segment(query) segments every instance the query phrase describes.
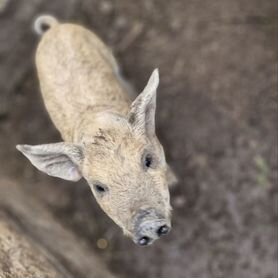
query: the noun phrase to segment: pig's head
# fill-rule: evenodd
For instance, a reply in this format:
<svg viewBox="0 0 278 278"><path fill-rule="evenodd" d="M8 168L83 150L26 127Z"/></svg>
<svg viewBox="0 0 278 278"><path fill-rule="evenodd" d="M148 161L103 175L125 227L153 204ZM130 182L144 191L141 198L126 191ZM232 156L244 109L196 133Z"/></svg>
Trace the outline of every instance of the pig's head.
<svg viewBox="0 0 278 278"><path fill-rule="evenodd" d="M135 99L130 108L128 115L124 116L108 111L96 114L91 131L80 137L80 142L76 144L68 143L58 143L33 146L23 145L16 146L32 163L36 167L47 174L69 180L76 181L83 177L87 180L97 201L104 211L123 229L124 233L131 237L138 245L148 245L161 236L168 233L171 227L170 218L171 207L169 200L168 178L169 172L163 149L155 134L155 124L156 92L159 81L158 71L156 69L151 76L143 92Z"/></svg>

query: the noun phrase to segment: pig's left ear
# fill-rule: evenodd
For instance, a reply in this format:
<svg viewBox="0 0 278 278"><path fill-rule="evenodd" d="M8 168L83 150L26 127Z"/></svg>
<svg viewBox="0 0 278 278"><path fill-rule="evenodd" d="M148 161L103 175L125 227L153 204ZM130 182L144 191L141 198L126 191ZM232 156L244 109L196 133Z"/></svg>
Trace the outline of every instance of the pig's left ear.
<svg viewBox="0 0 278 278"><path fill-rule="evenodd" d="M60 143L46 144L33 146L29 145L17 145L16 148L25 155L36 168L45 173L51 176L58 177L67 180L74 181L78 181L82 176L80 170L80 166L82 162L83 158L81 147L76 145L62 142Z"/></svg>
<svg viewBox="0 0 278 278"><path fill-rule="evenodd" d="M128 120L136 132L140 134L145 134L150 138L155 135L155 122L156 100L156 94L157 88L159 84L159 73L157 68L152 73L146 86L137 98L132 103L128 117Z"/></svg>

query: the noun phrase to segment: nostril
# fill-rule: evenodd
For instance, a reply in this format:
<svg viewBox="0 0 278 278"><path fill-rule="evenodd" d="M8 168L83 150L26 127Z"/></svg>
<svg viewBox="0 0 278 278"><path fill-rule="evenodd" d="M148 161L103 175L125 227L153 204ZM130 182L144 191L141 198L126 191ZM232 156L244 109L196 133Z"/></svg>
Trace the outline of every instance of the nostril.
<svg viewBox="0 0 278 278"><path fill-rule="evenodd" d="M171 229L166 225L164 225L160 227L157 231L158 236L166 235L169 231Z"/></svg>
<svg viewBox="0 0 278 278"><path fill-rule="evenodd" d="M147 245L150 241L150 238L146 236L144 236L140 238L139 241L139 245L143 246Z"/></svg>

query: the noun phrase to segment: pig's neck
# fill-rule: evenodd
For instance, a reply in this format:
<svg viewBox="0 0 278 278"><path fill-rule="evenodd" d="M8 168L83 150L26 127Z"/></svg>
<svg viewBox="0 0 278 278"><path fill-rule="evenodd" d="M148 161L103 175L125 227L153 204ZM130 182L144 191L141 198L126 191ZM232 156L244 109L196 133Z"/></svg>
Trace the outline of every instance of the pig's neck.
<svg viewBox="0 0 278 278"><path fill-rule="evenodd" d="M108 105L100 105L98 106L89 106L80 113L76 119L74 119L75 124L71 126L74 128L68 129L61 133L62 137L64 141L69 142L78 143L86 141L90 141L95 134L98 134L100 129L114 128L117 118L126 118L129 109L128 105L120 107L116 107Z"/></svg>

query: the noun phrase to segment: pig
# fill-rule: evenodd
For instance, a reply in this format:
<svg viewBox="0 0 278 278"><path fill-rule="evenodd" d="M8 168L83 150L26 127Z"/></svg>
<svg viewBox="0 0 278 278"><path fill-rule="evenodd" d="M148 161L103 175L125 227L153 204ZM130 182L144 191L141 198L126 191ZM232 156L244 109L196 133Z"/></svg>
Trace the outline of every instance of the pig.
<svg viewBox="0 0 278 278"><path fill-rule="evenodd" d="M152 244L155 240L169 232L171 228L171 209L169 193L169 186L177 182L176 176L166 162L163 148L156 135L155 128L156 95L159 82L159 73L157 68L153 71L143 91L132 101L131 87L121 76L119 68L113 54L100 38L94 33L76 24L61 23L55 18L49 15L41 15L35 20L34 29L41 37L36 53L36 66L44 103L52 121L61 134L62 142L38 145L17 145L16 147L39 170L49 175L71 181L78 181L83 177L88 183L95 198L102 209L123 231L128 236L139 246L146 246Z"/></svg>

